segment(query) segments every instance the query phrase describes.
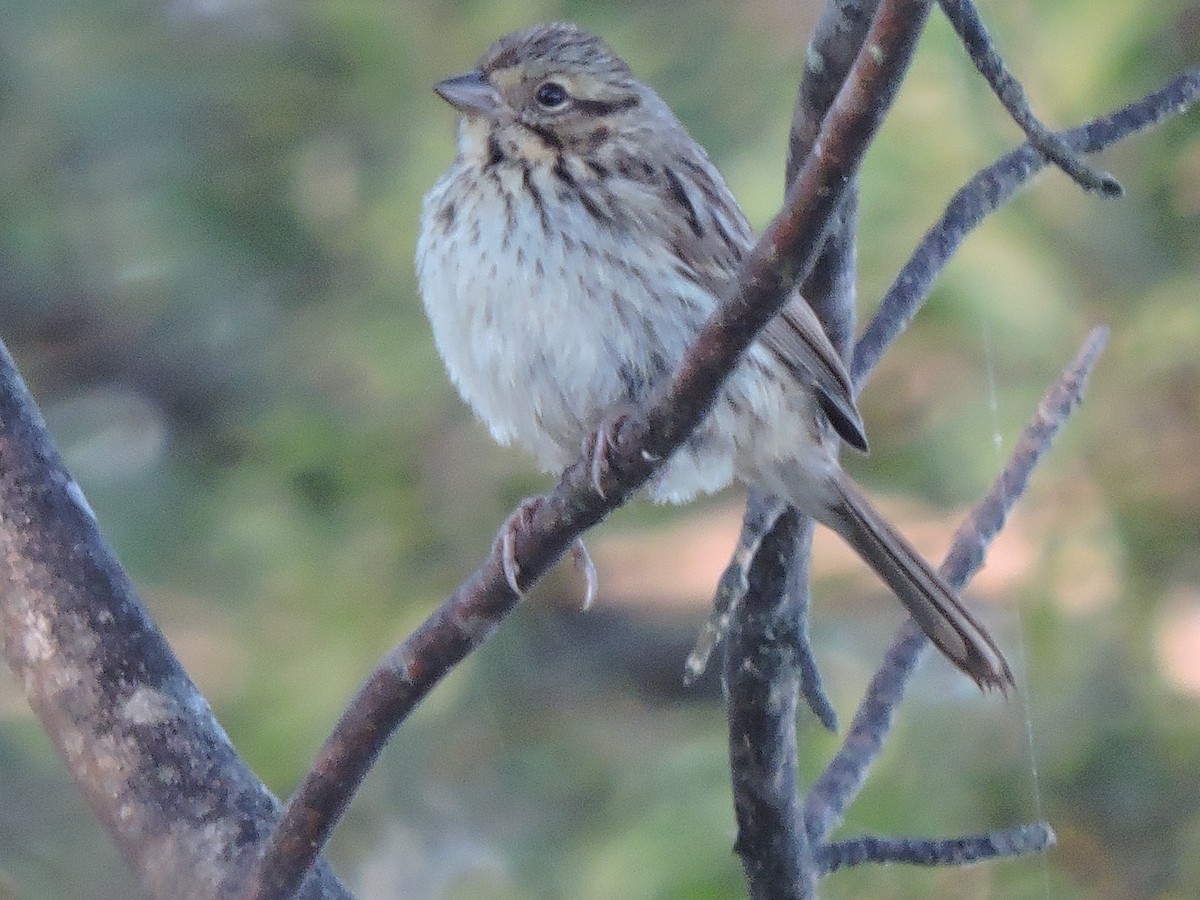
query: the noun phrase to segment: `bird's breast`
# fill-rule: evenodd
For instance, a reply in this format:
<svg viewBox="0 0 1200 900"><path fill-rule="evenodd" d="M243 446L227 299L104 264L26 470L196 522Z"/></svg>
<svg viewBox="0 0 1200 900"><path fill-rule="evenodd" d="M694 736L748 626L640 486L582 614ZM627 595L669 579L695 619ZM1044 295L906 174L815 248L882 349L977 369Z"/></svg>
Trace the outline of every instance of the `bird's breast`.
<svg viewBox="0 0 1200 900"><path fill-rule="evenodd" d="M501 443L518 443L531 450L547 470L558 471L577 456L582 439L617 404L638 400L675 366L712 307L712 299L676 275L669 247L602 212L616 200L599 185L528 162L486 167L462 166L448 174L427 196L418 251L418 278L437 345L461 394Z"/></svg>

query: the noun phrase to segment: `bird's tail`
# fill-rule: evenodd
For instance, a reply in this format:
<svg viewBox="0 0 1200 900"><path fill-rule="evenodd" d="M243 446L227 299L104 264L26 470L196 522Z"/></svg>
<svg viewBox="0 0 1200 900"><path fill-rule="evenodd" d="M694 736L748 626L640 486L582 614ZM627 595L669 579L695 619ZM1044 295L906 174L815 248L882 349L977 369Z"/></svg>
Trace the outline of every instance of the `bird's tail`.
<svg viewBox="0 0 1200 900"><path fill-rule="evenodd" d="M947 658L984 689L996 687L1004 691L1015 682L1008 664L992 638L963 605L946 582L921 555L873 506L846 473L839 472L834 481L839 501L822 520L843 537L895 593L930 640Z"/></svg>

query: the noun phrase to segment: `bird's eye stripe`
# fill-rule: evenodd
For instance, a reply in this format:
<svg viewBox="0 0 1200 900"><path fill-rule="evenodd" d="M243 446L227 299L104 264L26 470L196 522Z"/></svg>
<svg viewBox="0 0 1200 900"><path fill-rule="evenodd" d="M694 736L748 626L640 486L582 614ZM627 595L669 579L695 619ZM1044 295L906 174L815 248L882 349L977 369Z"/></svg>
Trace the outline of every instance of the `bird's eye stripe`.
<svg viewBox="0 0 1200 900"><path fill-rule="evenodd" d="M576 109L588 115L597 116L603 116L637 107L640 101L636 95L631 95L614 101L607 101L588 99L576 99L575 104Z"/></svg>

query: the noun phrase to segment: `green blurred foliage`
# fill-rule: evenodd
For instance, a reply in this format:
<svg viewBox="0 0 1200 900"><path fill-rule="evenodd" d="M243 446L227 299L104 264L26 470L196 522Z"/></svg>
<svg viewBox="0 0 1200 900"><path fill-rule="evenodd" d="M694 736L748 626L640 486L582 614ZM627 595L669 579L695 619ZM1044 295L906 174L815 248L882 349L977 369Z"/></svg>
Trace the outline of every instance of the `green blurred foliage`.
<svg viewBox="0 0 1200 900"><path fill-rule="evenodd" d="M411 264L421 197L451 158L453 114L428 91L436 79L466 68L495 36L538 19L573 18L603 34L666 98L723 169L754 222L764 225L777 205L794 82L815 7L772 3L411 3L317 2L7 3L0 16L0 326L113 543L242 753L277 792L287 793L370 665L475 565L515 498L548 484L517 453L494 449L444 379L419 307ZM844 833L957 834L1049 818L1062 842L1048 857L945 871L863 869L831 877L822 896L1180 898L1200 895L1200 688L1170 666L1169 638L1193 622L1189 650L1200 660L1200 354L1200 130L1195 112L1104 154L1128 191L1120 203L1092 199L1050 172L970 239L862 400L874 454L854 467L876 490L919 497L947 522L981 493L1043 389L1094 322L1114 331L1086 405L1062 439L1013 525L1028 550L992 616L1024 672L1020 699L985 702L936 663L929 666ZM396 737L335 840L334 861L363 897L692 899L740 897L720 707L713 692L681 693L675 681L705 598L684 614L631 603L611 615L555 611L541 594L442 686ZM923 231L963 181L1018 139L936 13L913 72L863 174L860 294L865 317ZM1134 99L1200 56L1200 19L1186 1L1021 2L982 9L1010 62L1049 122L1071 124ZM86 814L11 681L0 683L0 897L127 897L131 888L111 848ZM897 618L866 618L823 594L815 623L832 695L844 719ZM605 528L655 530L688 517L638 504ZM810 780L836 744L806 719L803 764Z"/></svg>

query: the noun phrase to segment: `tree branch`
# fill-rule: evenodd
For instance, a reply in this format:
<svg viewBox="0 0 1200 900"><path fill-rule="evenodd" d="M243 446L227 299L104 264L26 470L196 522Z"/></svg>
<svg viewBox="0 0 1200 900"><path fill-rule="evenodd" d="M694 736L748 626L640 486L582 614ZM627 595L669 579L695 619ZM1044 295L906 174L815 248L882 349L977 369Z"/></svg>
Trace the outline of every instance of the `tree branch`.
<svg viewBox="0 0 1200 900"><path fill-rule="evenodd" d="M149 896L164 900L232 898L255 860L260 844L278 817L280 805L237 754L141 602L99 530L83 494L66 469L6 348L0 343L0 626L7 661L71 776ZM306 881L299 896L313 900L350 897L323 862Z"/></svg>
<svg viewBox="0 0 1200 900"><path fill-rule="evenodd" d="M982 565L986 548L1003 527L1008 512L1024 493L1033 470L1080 401L1091 371L1107 339L1107 328L1097 328L1091 332L1075 359L1044 395L1032 420L1025 428L1006 465L986 495L959 527L940 572L954 589L961 590ZM813 785L805 805L806 830L814 845L820 844L836 826L863 785L891 727L908 680L929 641L910 618L901 627L879 670L873 677L840 751Z"/></svg>
<svg viewBox="0 0 1200 900"><path fill-rule="evenodd" d="M947 839L895 838L868 836L823 846L818 854L818 863L823 874L867 863L887 864L894 863L928 866L962 866L989 860L1042 852L1054 846L1055 834L1047 824L1038 823L981 835Z"/></svg>
<svg viewBox="0 0 1200 900"><path fill-rule="evenodd" d="M971 59L1005 109L1025 134L1031 145L1084 189L1109 197L1119 197L1122 193L1121 185L1112 175L1094 170L1086 164L1069 143L1046 127L1033 113L1021 84L1009 71L995 47L974 4L969 0L939 0L939 4L960 37Z"/></svg>
<svg viewBox="0 0 1200 900"><path fill-rule="evenodd" d="M727 690L731 775L738 832L734 850L740 856L752 898L812 898L816 896L816 869L798 811L797 746L796 719L799 678L796 656L798 619L781 616L781 607L800 590L800 579L806 579L812 530L795 511L788 507L762 539L749 582L726 641L724 678Z"/></svg>
<svg viewBox="0 0 1200 900"><path fill-rule="evenodd" d="M818 135L820 126L857 56L878 5L878 0L864 0L860 2L827 2L817 23L807 53L792 119L785 170L785 188L790 188ZM811 274L803 282L800 292L816 313L836 349L848 364L856 318L856 283L857 179L849 186L836 222L831 226ZM744 595L749 580L748 573L767 531L775 525L784 507L782 503L751 488L737 549L719 584L714 600L714 609L685 665L684 683L691 683L705 670L710 654L728 630L731 613ZM801 623L801 631L796 634L801 693L812 711L828 729L836 731L836 715L823 690L807 633L809 596L808 579L799 579L791 608L780 612ZM811 522L802 526L811 529Z"/></svg>
<svg viewBox="0 0 1200 900"><path fill-rule="evenodd" d="M885 295L878 311L857 344L852 374L855 385L862 385L891 342L901 334L925 300L934 281L968 235L990 214L1002 206L1046 164L1046 158L1028 143L1008 153L976 175L954 195L942 217L928 231ZM1096 153L1175 114L1184 114L1200 97L1200 67L1183 72L1158 90L1127 106L1064 133L1063 138L1072 149L1084 153Z"/></svg>
<svg viewBox="0 0 1200 900"><path fill-rule="evenodd" d="M735 843L753 897L815 897L818 873L804 829L798 789L797 692L827 729L836 730L836 713L823 688L809 633L810 584L809 571L814 522L752 487L737 550L718 587L714 615L702 636L705 647L688 658L689 671L702 670L707 654L728 628L724 667L728 714L731 775L739 837ZM785 172L785 188L790 191L819 136L821 124L859 55L878 3L870 0L859 4L827 3L808 50L793 115ZM813 268L801 285L801 294L817 314L836 349L848 364L855 330L855 253L858 176L851 182Z"/></svg>
<svg viewBox="0 0 1200 900"><path fill-rule="evenodd" d="M813 153L809 154L788 193L783 211L771 222L745 261L734 294L722 303L683 361L668 388L664 401L654 404L645 417L629 421L625 430L633 454L648 452L657 459L665 459L702 419L725 377L760 330L777 313L795 288L811 271L826 234L852 180L897 91L929 11L929 4L920 0L885 0L880 6L862 51L825 119Z"/></svg>

